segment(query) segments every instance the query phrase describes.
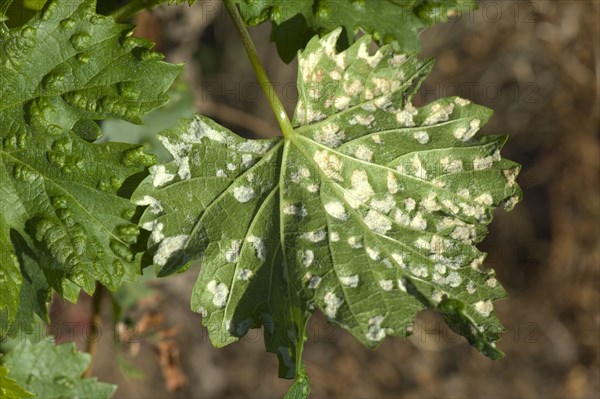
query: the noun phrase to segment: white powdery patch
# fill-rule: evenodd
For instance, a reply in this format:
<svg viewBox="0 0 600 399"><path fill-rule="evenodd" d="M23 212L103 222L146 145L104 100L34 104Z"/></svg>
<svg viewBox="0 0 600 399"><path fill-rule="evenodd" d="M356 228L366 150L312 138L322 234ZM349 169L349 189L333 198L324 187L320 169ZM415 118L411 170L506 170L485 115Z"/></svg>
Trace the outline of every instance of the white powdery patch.
<svg viewBox="0 0 600 399"><path fill-rule="evenodd" d="M496 279L492 277L487 280L486 283L490 288L494 288L496 287L498 283Z"/></svg>
<svg viewBox="0 0 600 399"><path fill-rule="evenodd" d="M440 263L436 264L435 263L434 269L436 273L442 274L442 275L446 273L447 269L445 265L443 264L438 264Z"/></svg>
<svg viewBox="0 0 600 399"><path fill-rule="evenodd" d="M231 263L235 263L239 261L240 252L242 244L242 240L233 240L229 249L226 250L224 255L227 262Z"/></svg>
<svg viewBox="0 0 600 399"><path fill-rule="evenodd" d="M472 138L477 132L479 130L481 121L479 119L475 119L470 122L469 127L461 127L456 129L453 134L458 139L462 141L466 141Z"/></svg>
<svg viewBox="0 0 600 399"><path fill-rule="evenodd" d="M406 284L404 280L405 279L399 279L397 280L398 288L404 292L407 292Z"/></svg>
<svg viewBox="0 0 600 399"><path fill-rule="evenodd" d="M454 103L458 105L459 106L463 107L471 103L471 101L457 97L457 98L454 99Z"/></svg>
<svg viewBox="0 0 600 399"><path fill-rule="evenodd" d="M302 236L303 238L315 243L323 241L327 236L326 232L323 230L317 230L319 231L315 231L304 233Z"/></svg>
<svg viewBox="0 0 600 399"><path fill-rule="evenodd" d="M182 250L187 242L190 235L176 235L178 236L169 237L162 239L158 248L153 258L154 263L160 266L164 266L167 262L170 257L175 253Z"/></svg>
<svg viewBox="0 0 600 399"><path fill-rule="evenodd" d="M427 277L429 273L427 267L422 265L418 266L410 267L410 271L414 276L421 277Z"/></svg>
<svg viewBox="0 0 600 399"><path fill-rule="evenodd" d="M398 67L405 63L407 59L407 56L404 54L396 54L391 58L389 60L390 65L394 67Z"/></svg>
<svg viewBox="0 0 600 399"><path fill-rule="evenodd" d="M144 206L148 206L150 207L150 211L154 214L158 214L162 212L163 212L163 208L158 200L148 195L146 195L140 200L136 201L136 205Z"/></svg>
<svg viewBox="0 0 600 399"><path fill-rule="evenodd" d="M352 236L347 239L348 243L351 247L355 249L362 248L363 244L362 245L362 241L359 237L353 236Z"/></svg>
<svg viewBox="0 0 600 399"><path fill-rule="evenodd" d="M314 253L312 250L304 250L302 254L302 264L306 267L307 267L311 266L315 258Z"/></svg>
<svg viewBox="0 0 600 399"><path fill-rule="evenodd" d="M217 170L216 175L218 177L222 177L224 178L228 177L227 173L222 169L218 169L220 170Z"/></svg>
<svg viewBox="0 0 600 399"><path fill-rule="evenodd" d="M307 191L312 192L310 193L315 193L319 191L320 186L318 184L314 184L314 183L306 186Z"/></svg>
<svg viewBox="0 0 600 399"><path fill-rule="evenodd" d="M481 267L485 258L485 255L483 255L475 259L471 262L470 267L474 270L478 271L479 272L483 272L483 269L482 271Z"/></svg>
<svg viewBox="0 0 600 399"><path fill-rule="evenodd" d="M359 276L355 274L356 275L346 276L340 276L339 279L341 283L345 286L352 288L356 288L358 286L359 282Z"/></svg>
<svg viewBox="0 0 600 399"><path fill-rule="evenodd" d="M399 209L396 209L394 213L394 221L399 224L407 226L410 224L411 220L410 216Z"/></svg>
<svg viewBox="0 0 600 399"><path fill-rule="evenodd" d="M364 217L364 222L368 228L377 233L384 234L390 230L392 226L392 222L388 218L382 214L374 210L369 210L365 218Z"/></svg>
<svg viewBox="0 0 600 399"><path fill-rule="evenodd" d="M357 79L353 79L352 81L345 81L344 84L344 90L347 95L351 97L354 97L360 94L363 88L362 82L361 81Z"/></svg>
<svg viewBox="0 0 600 399"><path fill-rule="evenodd" d="M254 159L252 155L250 154L243 154L242 156L241 165L243 169L248 169L254 163Z"/></svg>
<svg viewBox="0 0 600 399"><path fill-rule="evenodd" d="M459 205L466 216L469 216L474 217L480 221L484 219L486 215L485 210L483 207L479 206L473 206L463 203L459 203Z"/></svg>
<svg viewBox="0 0 600 399"><path fill-rule="evenodd" d="M493 200L492 196L488 193L483 193L474 199L475 201L481 204L489 206L493 204Z"/></svg>
<svg viewBox="0 0 600 399"><path fill-rule="evenodd" d="M215 280L211 280L207 285L207 289L213 296L212 301L214 305L218 308L222 308L226 305L229 293L229 289L224 283L218 282Z"/></svg>
<svg viewBox="0 0 600 399"><path fill-rule="evenodd" d="M423 180L427 180L427 172L423 165L419 156L415 155L412 159L411 163L414 170L414 176L418 178Z"/></svg>
<svg viewBox="0 0 600 399"><path fill-rule="evenodd" d="M385 338L386 334L385 329L380 326L384 320L384 316L375 316L377 317L370 318L368 322L368 330L366 334L366 338L371 341L378 342Z"/></svg>
<svg viewBox="0 0 600 399"><path fill-rule="evenodd" d="M379 63L383 57L383 53L378 51L372 56L370 56L368 50L367 46L364 42L359 45L358 53L357 54L357 58L365 60L371 68L375 68Z"/></svg>
<svg viewBox="0 0 600 399"><path fill-rule="evenodd" d="M413 121L414 116L418 114L418 111L412 104L408 103L405 108L396 114L396 119L399 124L404 127L411 127L415 126L414 119Z"/></svg>
<svg viewBox="0 0 600 399"><path fill-rule="evenodd" d="M482 315L482 316L487 317L490 315L493 310L493 306L492 301L488 300L486 301L480 301L475 304L475 310Z"/></svg>
<svg viewBox="0 0 600 399"><path fill-rule="evenodd" d="M469 227L460 225L455 227L451 234L451 238L461 241L465 243L471 243L472 239L471 238L471 230Z"/></svg>
<svg viewBox="0 0 600 399"><path fill-rule="evenodd" d="M322 280L322 278L318 276L312 276L311 278L310 276L308 287L310 289L317 289L319 286Z"/></svg>
<svg viewBox="0 0 600 399"><path fill-rule="evenodd" d="M237 279L243 281L247 281L253 276L253 272L251 270L247 269L240 269L237 274Z"/></svg>
<svg viewBox="0 0 600 399"><path fill-rule="evenodd" d="M488 156L486 157L478 157L474 159L473 164L473 168L476 170L482 170L491 168L493 164L493 160L492 156Z"/></svg>
<svg viewBox="0 0 600 399"><path fill-rule="evenodd" d="M316 141L327 146L332 148L336 148L340 146L343 142L345 138L345 133L340 129L338 125L331 123L329 123L314 135Z"/></svg>
<svg viewBox="0 0 600 399"><path fill-rule="evenodd" d="M466 289L469 294L473 295L476 291L475 283L473 281L469 281L466 286Z"/></svg>
<svg viewBox="0 0 600 399"><path fill-rule="evenodd" d="M518 168L512 168L514 169L503 170L503 174L507 180L507 184L509 187L513 187L516 183L516 179L518 174Z"/></svg>
<svg viewBox="0 0 600 399"><path fill-rule="evenodd" d="M409 225L412 228L418 230L425 230L427 226L427 222L423 217L421 213L422 212L417 212L415 216L411 221Z"/></svg>
<svg viewBox="0 0 600 399"><path fill-rule="evenodd" d="M429 250L430 248L430 243L424 239L422 238L418 238L414 243L417 248L421 249L425 249Z"/></svg>
<svg viewBox="0 0 600 399"><path fill-rule="evenodd" d="M227 138L225 134L216 130L203 121L200 117L196 117L193 121L190 127L186 133L181 136L182 141L189 143L200 143L203 138L207 138L210 140L223 144L227 143Z"/></svg>
<svg viewBox="0 0 600 399"><path fill-rule="evenodd" d="M391 291L393 287L393 281L391 280L380 280L379 283L380 287L385 291Z"/></svg>
<svg viewBox="0 0 600 399"><path fill-rule="evenodd" d="M258 140L247 140L235 146L237 151L242 152L247 152L261 155L273 147L273 143L266 142L262 142Z"/></svg>
<svg viewBox="0 0 600 399"><path fill-rule="evenodd" d="M308 213L304 205L297 206L297 205L290 204L285 206L283 210L284 214L297 216L301 217L305 217Z"/></svg>
<svg viewBox="0 0 600 399"><path fill-rule="evenodd" d="M513 209L518 202L518 197L514 196L513 196L504 202L503 207L505 211L509 211Z"/></svg>
<svg viewBox="0 0 600 399"><path fill-rule="evenodd" d="M247 241L253 244L256 256L259 260L263 261L266 259L266 255L267 251L265 243L263 239L255 236L249 236L248 238L247 236Z"/></svg>
<svg viewBox="0 0 600 399"><path fill-rule="evenodd" d="M381 138L379 134L374 134L376 135L371 136L372 141L377 144L381 144L382 142Z"/></svg>
<svg viewBox="0 0 600 399"><path fill-rule="evenodd" d="M252 187L246 186L238 186L234 188L234 190L233 195L238 202L242 203L246 203L252 200L255 196L256 195Z"/></svg>
<svg viewBox="0 0 600 399"><path fill-rule="evenodd" d="M457 193L458 195L463 197L466 198L470 198L471 195L469 190L466 188L462 188L457 191Z"/></svg>
<svg viewBox="0 0 600 399"><path fill-rule="evenodd" d="M329 238L331 242L338 242L340 239L339 233L337 232L331 232Z"/></svg>
<svg viewBox="0 0 600 399"><path fill-rule="evenodd" d="M370 247L366 247L365 249L367 253L367 254L372 260L376 261L380 259L380 253L379 251L375 249Z"/></svg>
<svg viewBox="0 0 600 399"><path fill-rule="evenodd" d="M408 211L411 211L415 209L416 205L416 201L412 198L408 198L404 201L405 205L405 209Z"/></svg>
<svg viewBox="0 0 600 399"><path fill-rule="evenodd" d="M438 203L436 199L437 197L436 193L432 192L430 192L427 197L421 200L420 204L426 211L430 212L434 212L441 209L441 207Z"/></svg>
<svg viewBox="0 0 600 399"><path fill-rule="evenodd" d="M342 96L334 99L334 107L339 111L341 111L347 108L350 103L351 99L351 98L346 96Z"/></svg>
<svg viewBox="0 0 600 399"><path fill-rule="evenodd" d="M402 268L405 268L406 266L403 259L402 255L401 255L397 253L392 253L392 257L397 264Z"/></svg>
<svg viewBox="0 0 600 399"><path fill-rule="evenodd" d="M372 160L374 154L372 150L366 146L364 145L360 145L356 148L355 155L356 157L361 160L369 162Z"/></svg>
<svg viewBox="0 0 600 399"><path fill-rule="evenodd" d="M369 182L367 173L363 170L354 170L351 176L351 189L344 193L344 197L351 207L355 209L366 202L374 195L374 191L372 187Z"/></svg>
<svg viewBox="0 0 600 399"><path fill-rule="evenodd" d="M329 291L324 295L325 309L324 311L327 317L331 318L335 318L339 308L343 303L343 299L337 296L333 292Z"/></svg>
<svg viewBox="0 0 600 399"><path fill-rule="evenodd" d="M430 111L431 111L430 115L427 117L423 123L425 125L431 125L447 121L452 113L454 109L454 103L451 103L444 106L438 103L432 106Z"/></svg>
<svg viewBox="0 0 600 399"><path fill-rule="evenodd" d="M418 131L413 134L413 137L421 144L427 144L430 140L430 138L427 132L425 131Z"/></svg>
<svg viewBox="0 0 600 399"><path fill-rule="evenodd" d="M372 199L370 202L370 207L379 212L386 214L396 205L396 203L394 199L391 195L387 194L384 198L383 200Z"/></svg>
<svg viewBox="0 0 600 399"><path fill-rule="evenodd" d="M188 156L183 157L178 159L175 159L175 161L178 166L178 172L177 172L179 176L182 180L187 180L191 178L191 176L190 161Z"/></svg>
<svg viewBox="0 0 600 399"><path fill-rule="evenodd" d="M356 114L350 119L349 123L354 126L355 125L369 126L372 124L375 119L373 115L368 115Z"/></svg>
<svg viewBox="0 0 600 399"><path fill-rule="evenodd" d="M324 205L326 212L331 216L337 219L344 221L348 221L348 216L344 207L341 201L334 200L329 202Z"/></svg>
<svg viewBox="0 0 600 399"><path fill-rule="evenodd" d="M336 156L330 153L326 150L319 150L314 153L313 159L328 178L339 181L343 181L343 176L342 178L341 172L343 165L342 161Z"/></svg>
<svg viewBox="0 0 600 399"><path fill-rule="evenodd" d="M440 160L440 163L446 173L457 173L462 171L463 169L463 165L461 160L453 160L449 157L445 157Z"/></svg>
<svg viewBox="0 0 600 399"><path fill-rule="evenodd" d="M155 165L150 168L150 173L153 179L153 187L159 187L163 186L175 178L175 174L168 173L164 165Z"/></svg>
<svg viewBox="0 0 600 399"><path fill-rule="evenodd" d="M459 210L458 206L454 204L454 203L447 199L443 199L445 200L442 200L442 204L447 208L454 214L456 214L460 211Z"/></svg>
<svg viewBox="0 0 600 399"><path fill-rule="evenodd" d="M399 185L396 177L394 173L390 171L388 171L387 178L387 184L388 192L391 194L396 194L399 190Z"/></svg>
<svg viewBox="0 0 600 399"><path fill-rule="evenodd" d="M160 242L164 239L163 228L164 230L164 225L156 220L142 224L142 228L146 230L151 231L150 240L152 243L156 244Z"/></svg>
<svg viewBox="0 0 600 399"><path fill-rule="evenodd" d="M456 272L451 272L445 279L445 284L449 285L449 286L454 288L459 287L462 281L462 277Z"/></svg>

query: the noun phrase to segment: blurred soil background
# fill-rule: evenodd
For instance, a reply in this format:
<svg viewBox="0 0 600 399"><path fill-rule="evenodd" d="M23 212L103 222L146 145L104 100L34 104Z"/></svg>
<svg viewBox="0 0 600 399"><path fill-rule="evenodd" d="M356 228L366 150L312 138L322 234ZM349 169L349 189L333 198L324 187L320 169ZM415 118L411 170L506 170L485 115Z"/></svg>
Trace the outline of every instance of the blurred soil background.
<svg viewBox="0 0 600 399"><path fill-rule="evenodd" d="M495 269L511 298L495 304L507 330L498 346L507 354L501 361L491 362L449 331L435 314L423 311L415 321L415 334L409 339L387 338L375 352L363 347L343 330L328 326L320 314L311 319L304 357L312 381L313 397L388 398L600 398L599 350L600 332L599 173L600 1L481 1L480 9L423 32L424 56L437 58L435 69L414 101L419 106L441 97L459 95L496 110L484 133L510 133L503 155L524 165L518 181L524 190L524 200L510 214L499 211L481 248L489 253L486 265ZM276 357L265 352L260 331L252 331L241 342L219 350L212 347L199 316L189 310L190 293L199 269L196 265L186 273L163 280L150 280L143 296L139 286L124 294L129 304L118 325L119 339L114 339L110 301L104 301L102 328L92 374L105 381L118 384L117 398L282 397L290 382L278 379ZM261 92L231 23L217 1L200 1L193 6L163 7L138 17L140 35L153 39L171 62L186 62L184 78L191 86L195 100L186 105L251 138L278 135L277 124ZM258 51L290 114L295 104L296 63L283 65L269 39L270 25L251 29ZM83 297L77 306L55 302L52 315L55 325L77 322L75 338L83 350L91 300ZM120 131L120 140L126 140L127 131ZM71 338L63 331L58 341Z"/></svg>

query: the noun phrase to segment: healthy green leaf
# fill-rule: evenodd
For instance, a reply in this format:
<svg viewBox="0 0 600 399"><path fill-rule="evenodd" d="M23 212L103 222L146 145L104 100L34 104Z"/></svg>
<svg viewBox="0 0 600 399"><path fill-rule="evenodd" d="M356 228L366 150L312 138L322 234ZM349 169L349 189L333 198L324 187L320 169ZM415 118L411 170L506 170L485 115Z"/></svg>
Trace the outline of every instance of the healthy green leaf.
<svg viewBox="0 0 600 399"><path fill-rule="evenodd" d="M118 118L139 123L143 115L165 103L168 97L164 94L181 68L161 62L161 55L150 51L151 42L131 37L132 27L117 24L110 18L95 14L95 0L59 0L48 2L40 13L21 27L9 30L0 27L0 193L0 295L0 337L18 317L25 322L31 319L34 312L46 318L46 302L51 286L69 300L76 300L80 287L90 294L98 281L114 290L124 280L133 280L140 272L140 255L135 255L139 232L135 216L136 208L127 200L139 180L145 176L145 169L154 162L153 156L145 154L142 147L118 143L92 144L101 132L94 119Z"/></svg>
<svg viewBox="0 0 600 399"><path fill-rule="evenodd" d="M16 381L7 377L9 371L4 367L0 365L0 399L13 399L34 397L35 395L27 391L18 385Z"/></svg>
<svg viewBox="0 0 600 399"><path fill-rule="evenodd" d="M303 48L315 34L326 34L340 26L344 26L343 43L352 43L358 30L370 34L379 44L394 43L399 52L415 52L420 49L418 31L437 22L446 22L449 13L455 13L459 11L470 11L476 8L476 2L472 0L321 0L236 0L240 7L240 12L247 25L257 25L270 19L273 23L271 39L275 42L281 58L288 63L294 58L298 50Z"/></svg>
<svg viewBox="0 0 600 399"><path fill-rule="evenodd" d="M511 209L522 195L515 181L520 166L499 156L506 136L474 137L492 111L460 98L444 98L417 110L410 100L433 65L396 52L388 45L373 54L369 53L370 37L361 38L347 50L338 54L335 46L341 31L337 30L321 39L314 38L299 56L298 97L292 137L247 141L201 115L163 134L160 141L174 155L174 162L156 166L131 198L140 205L150 205L140 220L144 228L151 231L150 245L161 276L183 269L191 260L200 259L203 265L191 299L192 310L201 313L213 344L221 347L239 339L250 329L264 326L266 349L279 354L281 376L288 377L304 373L300 361L307 318L317 309L369 347L376 347L386 335L408 335L414 315L425 307L439 311L454 330L465 336L474 347L493 359L502 355L494 346L502 327L493 310L492 302L507 295L491 272L480 268L485 255L474 246L485 237L495 206Z"/></svg>
<svg viewBox="0 0 600 399"><path fill-rule="evenodd" d="M25 340L9 352L2 360L3 365L9 369L8 377L15 380L20 386L33 393L38 397L46 399L55 398L111 398L117 386L97 382L95 378L80 378L92 359L88 353L78 353L73 343L65 343L58 346L46 339L35 344Z"/></svg>

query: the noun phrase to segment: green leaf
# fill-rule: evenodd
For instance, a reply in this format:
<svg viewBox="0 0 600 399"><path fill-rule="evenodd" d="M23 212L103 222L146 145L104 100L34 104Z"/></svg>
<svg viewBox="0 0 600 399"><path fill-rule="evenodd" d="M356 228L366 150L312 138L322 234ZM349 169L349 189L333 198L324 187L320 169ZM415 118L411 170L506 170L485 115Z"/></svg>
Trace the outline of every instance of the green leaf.
<svg viewBox="0 0 600 399"><path fill-rule="evenodd" d="M155 158L143 152L143 147L119 143L92 144L101 132L93 120L116 118L138 123L143 115L167 102L166 90L179 72L181 67L160 62L162 55L150 51L151 42L130 36L133 27L117 24L110 18L95 14L95 1L87 0L49 1L42 11L22 27L9 30L0 28L0 186L0 297L0 336L4 335L9 327L18 318L30 321L34 312L46 319L46 302L51 286L69 300L76 300L80 287L91 294L97 281L114 290L124 281L132 281L140 272L136 207L127 199Z"/></svg>
<svg viewBox="0 0 600 399"><path fill-rule="evenodd" d="M97 382L95 378L81 378L91 360L91 356L86 353L81 353L77 351L73 343L65 343L58 346L47 340L41 341L35 344L25 340L8 353L2 360L3 365L9 369L8 377L15 380L20 386L33 393L38 397L46 399L55 398L111 398L117 386Z"/></svg>
<svg viewBox="0 0 600 399"><path fill-rule="evenodd" d="M18 385L16 381L7 377L9 371L4 367L0 365L0 398L13 399L34 397L35 395L27 391Z"/></svg>
<svg viewBox="0 0 600 399"><path fill-rule="evenodd" d="M453 14L459 11L473 11L477 5L474 0L307 0L286 1L281 0L235 0L247 25L257 25L270 19L273 23L271 40L275 42L281 58L288 63L295 57L298 50L303 48L314 34L326 34L340 26L344 27L343 43L352 43L358 30L370 34L378 44L393 43L399 52L415 52L420 49L418 31L437 22L445 22L449 14Z"/></svg>
<svg viewBox="0 0 600 399"><path fill-rule="evenodd" d="M193 310L202 314L213 344L222 346L238 340L250 329L264 326L266 347L280 356L280 376L289 377L302 370L300 362L307 318L317 309L369 347L376 347L386 335L409 335L414 315L425 307L439 311L453 329L486 355L495 359L502 355L494 346L502 327L493 310L492 302L507 295L491 272L480 268L485 255L474 246L485 237L495 206L511 209L522 195L515 181L520 166L499 156L506 136L474 137L492 111L460 98L444 98L417 110L410 101L433 63L395 52L389 45L370 55L368 36L360 39L346 51L338 53L335 48L340 29L320 39L313 39L299 56L298 97L292 137L267 140L246 140L201 115L165 133L159 138L174 157L174 162L156 166L131 198L140 205L150 205L140 220L144 229L151 230L150 247L161 276L183 269L191 260L200 259L203 265L190 302Z"/></svg>

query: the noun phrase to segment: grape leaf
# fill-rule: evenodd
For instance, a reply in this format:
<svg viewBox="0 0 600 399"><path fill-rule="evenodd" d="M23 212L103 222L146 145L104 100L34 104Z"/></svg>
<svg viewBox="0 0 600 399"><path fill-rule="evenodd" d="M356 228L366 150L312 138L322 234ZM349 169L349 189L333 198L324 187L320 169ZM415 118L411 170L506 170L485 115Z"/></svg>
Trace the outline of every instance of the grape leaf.
<svg viewBox="0 0 600 399"><path fill-rule="evenodd" d="M327 33L340 26L344 26L343 43L352 43L356 33L360 30L371 35L379 44L394 43L400 52L415 52L420 49L418 31L437 22L446 22L449 13L460 11L470 11L476 8L476 2L472 0L319 0L236 0L246 25L257 25L270 19L273 22L271 40L275 42L281 58L288 63L292 61L298 50L303 48L313 35Z"/></svg>
<svg viewBox="0 0 600 399"><path fill-rule="evenodd" d="M8 371L4 366L0 366L0 398L13 399L34 397L35 395L27 391L18 385L16 381L7 377Z"/></svg>
<svg viewBox="0 0 600 399"><path fill-rule="evenodd" d="M461 98L443 98L417 110L410 101L433 63L395 52L391 46L384 46L372 55L368 50L371 38L364 36L343 53L335 51L340 29L322 38L314 38L299 55L298 96L291 137L262 140L246 140L201 115L158 137L175 159L169 164L155 166L131 198L140 205L149 205L139 223L152 234L148 243L161 276L184 269L192 260L199 259L203 264L190 302L193 310L202 314L213 344L220 347L238 340L251 328L264 327L266 347L280 358L280 375L288 378L298 374L302 380L294 389L301 392L307 384L300 360L308 316L317 309L369 347L376 347L386 335L408 335L414 315L425 307L439 311L453 330L465 336L474 347L493 359L501 356L494 343L502 329L491 302L507 295L491 272L481 268L485 255L474 246L484 238L495 207L502 205L509 211L522 195L515 181L520 166L499 156L506 136L474 136L491 115L491 111Z"/></svg>
<svg viewBox="0 0 600 399"><path fill-rule="evenodd" d="M86 353L81 353L77 351L73 343L67 343L56 345L47 339L34 344L25 340L12 349L2 360L3 365L9 370L8 377L16 381L20 386L33 393L38 397L47 399L54 398L111 398L117 386L97 382L95 378L81 378L91 360L91 356Z"/></svg>
<svg viewBox="0 0 600 399"><path fill-rule="evenodd" d="M0 201L0 337L18 317L27 324L36 313L45 319L50 286L70 300L76 300L80 287L89 293L94 291L96 280L114 290L124 280L133 280L139 273L141 256L135 254L139 231L135 216L136 208L128 199L135 186L146 174L146 168L154 162L154 157L144 153L143 147L117 143L92 144L101 132L94 120L116 118L139 123L142 116L167 102L165 93L181 67L160 62L162 55L149 51L152 42L131 37L132 27L116 24L113 19L95 14L95 0L58 1L47 2L41 12L21 27L9 30L0 24Z"/></svg>

